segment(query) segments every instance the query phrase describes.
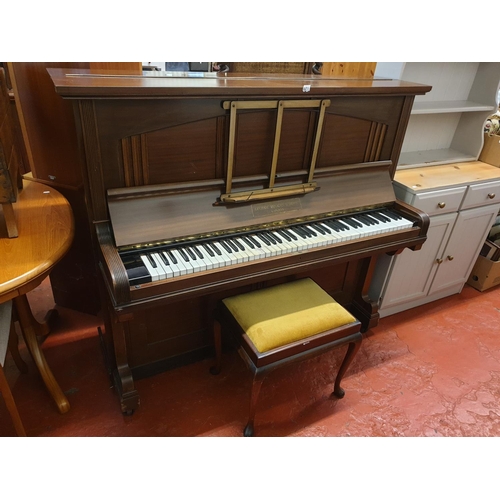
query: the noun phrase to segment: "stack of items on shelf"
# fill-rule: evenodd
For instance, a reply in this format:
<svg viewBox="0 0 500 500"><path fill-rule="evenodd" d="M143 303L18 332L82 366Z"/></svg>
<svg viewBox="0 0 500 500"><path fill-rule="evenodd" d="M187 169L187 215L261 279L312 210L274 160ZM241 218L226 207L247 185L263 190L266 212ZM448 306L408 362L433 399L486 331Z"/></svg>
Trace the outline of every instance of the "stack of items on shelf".
<svg viewBox="0 0 500 500"><path fill-rule="evenodd" d="M478 290L483 291L496 285L500 284L500 214L496 219L483 246L469 278L467 283Z"/></svg>
<svg viewBox="0 0 500 500"><path fill-rule="evenodd" d="M488 117L485 123L484 130L484 145L480 155L479 160L497 167L500 167L500 110L497 110L496 112Z"/></svg>

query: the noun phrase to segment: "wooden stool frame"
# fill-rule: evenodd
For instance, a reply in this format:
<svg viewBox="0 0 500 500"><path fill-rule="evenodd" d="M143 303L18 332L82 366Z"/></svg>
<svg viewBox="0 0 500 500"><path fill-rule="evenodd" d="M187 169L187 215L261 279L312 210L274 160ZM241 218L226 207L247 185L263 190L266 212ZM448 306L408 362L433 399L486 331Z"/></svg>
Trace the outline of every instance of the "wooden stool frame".
<svg viewBox="0 0 500 500"><path fill-rule="evenodd" d="M357 321L299 340L262 353L257 350L252 342L224 304L220 304L214 315L214 338L216 361L210 372L215 375L221 372L222 344L222 324L228 329L237 343L239 354L252 372L253 377L250 400L249 418L243 433L245 437L254 436L254 421L257 402L262 384L266 376L274 369L296 362L317 356L332 349L348 344L348 349L336 377L332 395L340 399L344 397L345 392L340 385L342 379L362 343L361 323Z"/></svg>

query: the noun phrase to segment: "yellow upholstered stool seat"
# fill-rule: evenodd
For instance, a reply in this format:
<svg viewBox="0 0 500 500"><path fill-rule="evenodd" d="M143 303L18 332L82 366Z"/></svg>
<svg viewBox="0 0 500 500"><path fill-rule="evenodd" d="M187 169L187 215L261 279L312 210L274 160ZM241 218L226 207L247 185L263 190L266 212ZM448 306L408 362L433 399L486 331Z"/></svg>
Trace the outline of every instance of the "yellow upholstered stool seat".
<svg viewBox="0 0 500 500"><path fill-rule="evenodd" d="M304 279L228 298L223 300L224 304L248 336L259 352L264 352L356 321L354 317L333 299L311 279Z"/></svg>
<svg viewBox="0 0 500 500"><path fill-rule="evenodd" d="M257 399L264 376L271 370L285 363L297 361L320 354L330 349L349 344L347 352L336 378L333 394L340 398L344 396L344 392L340 385L340 381L361 344L360 322L339 304L311 279L307 278L230 297L222 300L214 322L214 337L216 352L216 364L211 370L214 374L219 373L221 365L221 324L237 339L240 353L254 375L250 405L250 417L244 432L245 436L253 435L253 423Z"/></svg>

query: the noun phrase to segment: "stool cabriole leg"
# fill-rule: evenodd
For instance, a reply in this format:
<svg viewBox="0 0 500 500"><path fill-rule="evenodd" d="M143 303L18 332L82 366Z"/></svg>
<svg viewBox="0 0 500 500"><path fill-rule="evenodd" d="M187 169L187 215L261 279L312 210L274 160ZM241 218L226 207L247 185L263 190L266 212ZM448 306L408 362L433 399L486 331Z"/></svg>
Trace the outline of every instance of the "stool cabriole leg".
<svg viewBox="0 0 500 500"><path fill-rule="evenodd" d="M258 399L264 378L264 374L257 369L254 374L252 384L250 400L249 419L243 433L245 437L250 437L254 435L254 421L257 401Z"/></svg>
<svg viewBox="0 0 500 500"><path fill-rule="evenodd" d="M349 343L347 351L343 361L338 372L337 376L335 380L333 395L340 399L344 397L345 392L340 386L341 381L351 362L359 349L361 345L362 336L360 332L357 340Z"/></svg>

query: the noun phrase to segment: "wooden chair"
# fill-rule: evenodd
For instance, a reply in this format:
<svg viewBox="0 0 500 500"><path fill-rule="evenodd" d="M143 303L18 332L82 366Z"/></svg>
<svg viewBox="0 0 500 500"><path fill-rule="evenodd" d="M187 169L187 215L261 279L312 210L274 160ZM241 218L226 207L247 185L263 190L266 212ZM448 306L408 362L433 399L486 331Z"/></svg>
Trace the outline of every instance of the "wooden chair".
<svg viewBox="0 0 500 500"><path fill-rule="evenodd" d="M0 391L5 401L7 409L9 412L18 436L27 436L5 375L3 368L5 362L7 349L8 348L12 355L17 367L23 372L27 372L27 366L20 356L17 345L18 341L12 320L12 300L4 303L0 304Z"/></svg>
<svg viewBox="0 0 500 500"><path fill-rule="evenodd" d="M333 395L341 399L345 393L339 384L361 344L360 322L332 298L311 279L307 278L239 295L222 300L217 309L214 322L214 338L216 354L216 365L210 369L212 374L219 374L221 367L222 342L221 337L221 326L232 333L237 342L239 353L253 373L253 380L250 399L249 419L244 431L244 436L254 436L254 420L257 400L265 376L275 368L321 354L331 349L348 344L347 352L337 374L334 385Z"/></svg>
<svg viewBox="0 0 500 500"><path fill-rule="evenodd" d="M18 230L13 205L16 201L17 197L18 189L22 188L22 181L20 171L21 160L19 140L16 134L16 129L13 118L4 70L0 67L0 201L7 230L7 237L13 238L18 236Z"/></svg>

